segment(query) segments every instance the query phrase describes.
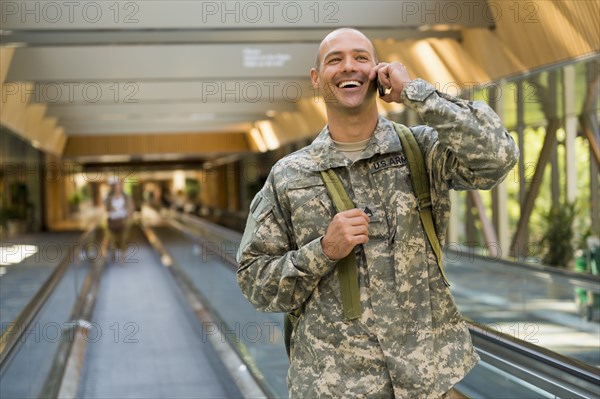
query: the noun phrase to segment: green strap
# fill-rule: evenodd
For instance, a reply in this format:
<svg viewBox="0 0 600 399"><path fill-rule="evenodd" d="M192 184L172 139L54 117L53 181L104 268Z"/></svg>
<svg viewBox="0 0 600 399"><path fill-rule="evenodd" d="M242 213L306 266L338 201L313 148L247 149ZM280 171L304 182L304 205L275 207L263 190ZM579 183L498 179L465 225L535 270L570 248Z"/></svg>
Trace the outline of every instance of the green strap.
<svg viewBox="0 0 600 399"><path fill-rule="evenodd" d="M339 260L337 264L342 300L344 316L347 321L358 319L361 315L360 294L358 280L358 276L355 253L351 252L348 256ZM320 171L322 178L338 213L355 207L343 185L333 170ZM284 318L284 341L288 357L290 356L291 344L291 338L295 324L301 313L300 309L286 314Z"/></svg>
<svg viewBox="0 0 600 399"><path fill-rule="evenodd" d="M435 254L439 270L445 284L449 286L448 280L443 270L442 261L442 249L436 233L432 215L432 204L430 190L429 180L421 150L413 134L406 126L393 122L396 131L399 137L408 163L411 179L416 196L418 200L418 207L420 218L429 241Z"/></svg>
<svg viewBox="0 0 600 399"><path fill-rule="evenodd" d="M348 195L346 190L336 173L333 170L329 169L321 172L321 176L326 186L331 197L337 212L343 212L343 211L355 208L354 204Z"/></svg>
<svg viewBox="0 0 600 399"><path fill-rule="evenodd" d="M339 260L337 264L343 306L344 316L347 321L358 319L361 315L360 293L358 281L358 274L355 254L353 250L349 255L344 258ZM325 171L321 171L321 175L331 198L338 213L355 207L339 178L333 170L330 169Z"/></svg>

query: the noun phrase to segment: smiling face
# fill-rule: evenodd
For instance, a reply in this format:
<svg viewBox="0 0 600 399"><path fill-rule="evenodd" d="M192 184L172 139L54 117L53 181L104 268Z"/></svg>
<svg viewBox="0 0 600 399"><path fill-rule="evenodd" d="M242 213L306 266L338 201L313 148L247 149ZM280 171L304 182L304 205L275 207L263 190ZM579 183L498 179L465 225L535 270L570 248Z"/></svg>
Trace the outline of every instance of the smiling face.
<svg viewBox="0 0 600 399"><path fill-rule="evenodd" d="M369 73L376 64L376 57L372 43L361 32L351 29L340 29L331 33L324 39L319 48L318 67L311 70L311 76L313 87L318 88L324 98L328 108L346 111L358 111L367 105L373 105L375 100L375 87L374 82L368 80Z"/></svg>

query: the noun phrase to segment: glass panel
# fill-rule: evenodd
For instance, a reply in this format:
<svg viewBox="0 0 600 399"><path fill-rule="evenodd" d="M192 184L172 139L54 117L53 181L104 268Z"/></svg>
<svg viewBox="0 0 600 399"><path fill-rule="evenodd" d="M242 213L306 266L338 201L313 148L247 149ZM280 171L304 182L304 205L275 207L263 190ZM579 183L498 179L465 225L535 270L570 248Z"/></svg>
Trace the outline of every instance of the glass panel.
<svg viewBox="0 0 600 399"><path fill-rule="evenodd" d="M0 334L4 332L8 326L29 302L52 273L64 256L72 256L72 252L80 233L74 232L66 232L64 233L52 233L30 234L4 240L0 246Z"/></svg>
<svg viewBox="0 0 600 399"><path fill-rule="evenodd" d="M54 361L55 355L62 341L74 339L70 328L74 325L69 318L89 269L87 262L81 264L72 263L36 317L32 322L17 345L16 353L9 363L5 371L0 377L0 398L26 398L39 397L41 393Z"/></svg>
<svg viewBox="0 0 600 399"><path fill-rule="evenodd" d="M580 288L573 284L560 282L548 273L536 271L520 271L497 261L470 257L470 250L465 250L462 254L446 252L445 265L455 300L463 316L498 331L528 342L574 358L596 367L600 367L600 324L588 319L588 312L597 313L600 308L600 295Z"/></svg>
<svg viewBox="0 0 600 399"><path fill-rule="evenodd" d="M473 399L499 398L498 393L501 393L501 397L508 398L517 398L540 399L545 398L558 399L555 395L549 393L541 390L522 380L504 372L482 361L459 383L455 387L462 393Z"/></svg>

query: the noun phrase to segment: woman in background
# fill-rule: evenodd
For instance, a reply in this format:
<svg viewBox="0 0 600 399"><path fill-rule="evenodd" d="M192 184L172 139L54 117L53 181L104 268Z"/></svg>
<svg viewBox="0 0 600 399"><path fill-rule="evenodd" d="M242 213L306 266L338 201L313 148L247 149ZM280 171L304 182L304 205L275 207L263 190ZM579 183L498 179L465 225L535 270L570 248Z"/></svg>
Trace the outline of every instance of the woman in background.
<svg viewBox="0 0 600 399"><path fill-rule="evenodd" d="M123 192L122 182L117 179L109 180L111 186L111 190L105 201L105 205L107 212L107 224L109 235L110 245L113 249L115 255L118 256L120 263L123 264L125 260L125 244L127 236L129 220L133 210L133 204L131 198Z"/></svg>

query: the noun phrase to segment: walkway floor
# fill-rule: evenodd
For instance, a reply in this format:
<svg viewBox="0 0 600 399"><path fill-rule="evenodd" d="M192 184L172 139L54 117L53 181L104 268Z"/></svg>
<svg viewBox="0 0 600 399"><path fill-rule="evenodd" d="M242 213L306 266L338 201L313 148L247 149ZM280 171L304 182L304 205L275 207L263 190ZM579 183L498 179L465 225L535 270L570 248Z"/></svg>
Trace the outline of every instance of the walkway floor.
<svg viewBox="0 0 600 399"><path fill-rule="evenodd" d="M90 337L78 398L231 398L241 396L224 370L219 370L219 363L208 342L203 342L201 327L192 314L175 286L169 273L159 262L158 257L147 243L138 229L134 229L131 238L132 245L127 249L125 264L108 263L102 279L93 318L94 328L90 330Z"/></svg>

